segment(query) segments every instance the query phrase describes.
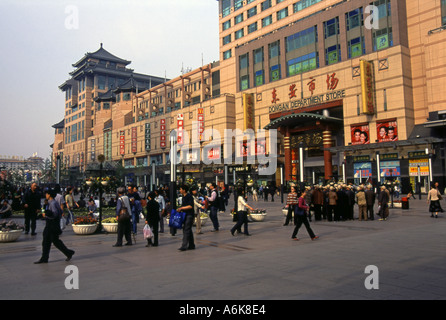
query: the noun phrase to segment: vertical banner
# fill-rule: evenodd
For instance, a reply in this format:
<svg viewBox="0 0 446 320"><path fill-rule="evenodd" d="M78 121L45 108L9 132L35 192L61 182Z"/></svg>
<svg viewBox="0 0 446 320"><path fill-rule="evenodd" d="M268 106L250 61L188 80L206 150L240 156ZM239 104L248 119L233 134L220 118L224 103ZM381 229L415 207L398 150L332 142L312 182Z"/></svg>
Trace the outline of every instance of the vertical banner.
<svg viewBox="0 0 446 320"><path fill-rule="evenodd" d="M95 161L95 138L92 138L91 141L91 160L94 161Z"/></svg>
<svg viewBox="0 0 446 320"><path fill-rule="evenodd" d="M365 60L360 61L361 85L362 92L363 114L375 114L375 101L374 84L374 80L373 63Z"/></svg>
<svg viewBox="0 0 446 320"><path fill-rule="evenodd" d="M137 127L132 127L131 134L131 149L132 153L137 153Z"/></svg>
<svg viewBox="0 0 446 320"><path fill-rule="evenodd" d="M203 138L204 128L204 109L202 108L198 108L198 128L198 133L199 141L202 141L204 137Z"/></svg>
<svg viewBox="0 0 446 320"><path fill-rule="evenodd" d="M247 93L243 93L243 102L244 122L244 132L248 129L250 129L254 130L254 95L252 94Z"/></svg>
<svg viewBox="0 0 446 320"><path fill-rule="evenodd" d="M150 123L146 123L145 126L145 149L146 151L150 151L151 149L151 130Z"/></svg>
<svg viewBox="0 0 446 320"><path fill-rule="evenodd" d="M179 145L183 145L184 141L183 138L184 120L184 115L182 114L178 114L177 119L177 144Z"/></svg>
<svg viewBox="0 0 446 320"><path fill-rule="evenodd" d="M161 119L160 122L160 148L166 148L166 119Z"/></svg>
<svg viewBox="0 0 446 320"><path fill-rule="evenodd" d="M122 130L120 132L120 155L125 155L125 132L126 131Z"/></svg>

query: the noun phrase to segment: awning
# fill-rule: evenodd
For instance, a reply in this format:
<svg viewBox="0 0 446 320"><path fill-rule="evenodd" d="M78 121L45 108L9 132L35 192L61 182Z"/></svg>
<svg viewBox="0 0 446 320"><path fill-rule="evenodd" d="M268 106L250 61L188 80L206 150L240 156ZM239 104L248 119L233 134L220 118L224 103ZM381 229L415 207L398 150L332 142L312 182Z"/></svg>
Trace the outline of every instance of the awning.
<svg viewBox="0 0 446 320"><path fill-rule="evenodd" d="M294 113L292 114L286 115L276 119L272 120L268 125L264 127L265 130L276 129L282 126L288 126L295 125L303 123L307 123L309 121L314 120L318 120L326 122L342 124L343 120L342 119L311 113Z"/></svg>

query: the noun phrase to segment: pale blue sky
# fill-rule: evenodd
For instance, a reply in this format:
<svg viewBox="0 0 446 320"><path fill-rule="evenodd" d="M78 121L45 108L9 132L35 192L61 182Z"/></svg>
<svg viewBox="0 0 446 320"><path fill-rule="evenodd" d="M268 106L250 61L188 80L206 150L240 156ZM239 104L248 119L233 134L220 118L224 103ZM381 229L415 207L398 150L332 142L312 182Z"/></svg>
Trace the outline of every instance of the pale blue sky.
<svg viewBox="0 0 446 320"><path fill-rule="evenodd" d="M64 118L64 95L57 87L69 78L69 73L75 69L71 65L78 61L87 52L95 52L102 42L105 49L121 58L132 61L129 67L140 73L170 78L180 76L182 65L195 69L203 64L219 60L218 21L218 2L214 0L8 0L0 0L0 7L0 94L0 155L30 157L35 151L43 158L49 157L51 151L49 147L53 142L54 132L51 126ZM70 29L66 26L75 11L65 11L72 6L78 10L78 28Z"/></svg>

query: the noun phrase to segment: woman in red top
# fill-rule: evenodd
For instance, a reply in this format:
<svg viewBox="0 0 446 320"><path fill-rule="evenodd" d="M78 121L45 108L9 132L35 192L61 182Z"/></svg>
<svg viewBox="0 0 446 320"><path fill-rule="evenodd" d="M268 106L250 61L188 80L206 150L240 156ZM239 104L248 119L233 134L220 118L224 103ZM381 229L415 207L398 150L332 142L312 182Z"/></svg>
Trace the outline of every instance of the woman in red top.
<svg viewBox="0 0 446 320"><path fill-rule="evenodd" d="M300 197L299 196L297 208L295 214L296 217L297 215L297 222L294 230L292 236L292 240L300 240L296 237L298 232L298 231L302 224L304 224L312 240L314 240L318 238L318 236L316 236L311 228L307 218L307 212L309 208L305 200L306 192L308 191L304 190Z"/></svg>

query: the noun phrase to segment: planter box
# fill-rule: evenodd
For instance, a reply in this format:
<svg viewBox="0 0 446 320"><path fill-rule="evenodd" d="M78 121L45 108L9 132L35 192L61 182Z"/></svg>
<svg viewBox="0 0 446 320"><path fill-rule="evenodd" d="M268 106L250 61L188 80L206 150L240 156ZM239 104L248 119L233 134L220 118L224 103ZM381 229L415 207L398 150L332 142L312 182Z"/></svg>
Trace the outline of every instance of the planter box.
<svg viewBox="0 0 446 320"><path fill-rule="evenodd" d="M111 233L117 233L118 227L118 223L102 223L103 228L106 232Z"/></svg>
<svg viewBox="0 0 446 320"><path fill-rule="evenodd" d="M252 221L259 222L264 221L267 214L266 213L256 214L252 213L249 215Z"/></svg>
<svg viewBox="0 0 446 320"><path fill-rule="evenodd" d="M23 231L21 230L11 230L13 231L4 232L0 232L0 243L13 242L17 240L21 236Z"/></svg>
<svg viewBox="0 0 446 320"><path fill-rule="evenodd" d="M75 233L81 235L86 235L95 233L97 229L97 224L90 224L88 225L72 225L73 231Z"/></svg>

